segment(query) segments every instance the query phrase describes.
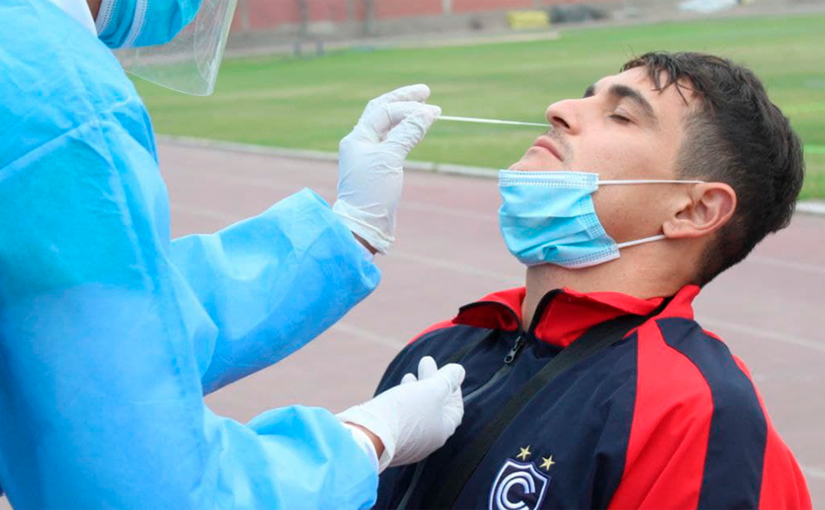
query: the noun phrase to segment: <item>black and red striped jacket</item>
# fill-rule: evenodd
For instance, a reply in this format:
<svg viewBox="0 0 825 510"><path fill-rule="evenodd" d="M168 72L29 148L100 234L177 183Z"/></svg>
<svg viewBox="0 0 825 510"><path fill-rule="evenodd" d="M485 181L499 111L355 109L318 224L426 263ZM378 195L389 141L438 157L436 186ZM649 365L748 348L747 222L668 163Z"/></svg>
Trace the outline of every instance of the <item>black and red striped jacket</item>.
<svg viewBox="0 0 825 510"><path fill-rule="evenodd" d="M607 508L691 509L700 508L809 509L812 505L806 483L794 457L771 424L747 368L717 337L701 328L693 319L692 302L700 288L690 285L682 289L663 310L620 341L565 371L526 405L490 449L463 488L454 508L521 510ZM452 461L466 449L491 418L546 362L597 324L626 314L650 315L664 299L643 300L616 293L582 294L568 289L547 293L528 331L521 324L521 304L526 290L522 288L496 293L460 309L457 317L427 329L401 352L386 371L378 392L397 384L406 372L415 372L419 358L431 354L440 365L471 343L477 344L460 360L466 369L464 422L445 446L418 465L390 469L381 475L377 508L421 508L439 488Z"/></svg>

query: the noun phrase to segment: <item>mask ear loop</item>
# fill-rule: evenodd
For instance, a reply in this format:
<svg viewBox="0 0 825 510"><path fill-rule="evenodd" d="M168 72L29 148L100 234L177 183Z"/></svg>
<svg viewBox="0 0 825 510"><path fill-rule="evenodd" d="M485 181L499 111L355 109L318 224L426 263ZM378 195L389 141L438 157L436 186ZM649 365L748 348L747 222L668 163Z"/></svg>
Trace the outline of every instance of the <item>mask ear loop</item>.
<svg viewBox="0 0 825 510"><path fill-rule="evenodd" d="M634 180L599 180L598 185L624 185L647 184L702 184L706 181L696 180L657 180L638 179Z"/></svg>
<svg viewBox="0 0 825 510"><path fill-rule="evenodd" d="M624 185L647 184L702 184L706 181L694 180L656 180L637 179L633 180L602 180L598 181L599 185ZM617 249L621 249L666 239L668 237L660 233L660 235L653 236L633 241L616 244Z"/></svg>
<svg viewBox="0 0 825 510"><path fill-rule="evenodd" d="M657 241L666 239L668 237L663 234L658 235L633 241L625 242L616 244L617 249L621 249L638 245Z"/></svg>

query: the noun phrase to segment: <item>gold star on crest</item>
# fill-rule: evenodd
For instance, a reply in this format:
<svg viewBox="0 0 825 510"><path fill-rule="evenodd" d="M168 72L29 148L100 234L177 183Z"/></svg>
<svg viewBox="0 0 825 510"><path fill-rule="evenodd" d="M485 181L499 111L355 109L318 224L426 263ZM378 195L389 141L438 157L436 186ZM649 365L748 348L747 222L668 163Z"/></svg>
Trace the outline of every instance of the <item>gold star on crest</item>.
<svg viewBox="0 0 825 510"><path fill-rule="evenodd" d="M522 460L526 460L528 456L532 455L531 454L529 445L525 448L521 448L520 446L520 452L516 457L521 459Z"/></svg>
<svg viewBox="0 0 825 510"><path fill-rule="evenodd" d="M547 458L542 457L543 462L542 463L540 467L544 469L549 470L550 467L556 463L553 460L553 455L551 455Z"/></svg>

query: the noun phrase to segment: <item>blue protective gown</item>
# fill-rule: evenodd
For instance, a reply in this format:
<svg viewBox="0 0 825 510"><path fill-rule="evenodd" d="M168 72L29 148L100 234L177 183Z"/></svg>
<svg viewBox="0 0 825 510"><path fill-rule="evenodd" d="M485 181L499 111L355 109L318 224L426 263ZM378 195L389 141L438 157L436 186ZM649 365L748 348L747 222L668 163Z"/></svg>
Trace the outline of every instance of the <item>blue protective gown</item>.
<svg viewBox="0 0 825 510"><path fill-rule="evenodd" d="M266 412L246 425L212 414L201 396L282 359L325 330L376 287L380 273L318 195L306 190L282 201L264 213L212 235L190 236L170 242L168 195L159 171L151 123L141 100L109 50L78 23L46 0L1 0L0 5L0 482L14 508L244 509L251 508L369 508L374 501L377 479L373 463L331 413L321 409L293 407Z"/></svg>

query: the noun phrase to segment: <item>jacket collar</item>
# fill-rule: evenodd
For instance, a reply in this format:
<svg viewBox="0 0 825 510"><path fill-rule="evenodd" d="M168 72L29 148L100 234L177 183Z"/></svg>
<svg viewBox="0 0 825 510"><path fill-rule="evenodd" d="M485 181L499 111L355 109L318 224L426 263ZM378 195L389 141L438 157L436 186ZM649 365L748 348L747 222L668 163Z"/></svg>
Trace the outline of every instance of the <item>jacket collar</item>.
<svg viewBox="0 0 825 510"><path fill-rule="evenodd" d="M645 300L621 293L607 292L582 293L565 288L548 292L541 300L529 332L542 341L561 347L566 347L587 330L600 323L625 314L646 315L655 310L663 301L662 297ZM461 308L452 323L488 329L499 329L507 331L527 330L528 326L522 324L522 305L526 292L524 286L491 294L480 300ZM657 317L678 317L693 319L692 302L701 289L697 286L689 285L682 288L668 305Z"/></svg>

